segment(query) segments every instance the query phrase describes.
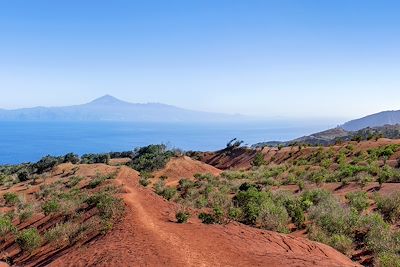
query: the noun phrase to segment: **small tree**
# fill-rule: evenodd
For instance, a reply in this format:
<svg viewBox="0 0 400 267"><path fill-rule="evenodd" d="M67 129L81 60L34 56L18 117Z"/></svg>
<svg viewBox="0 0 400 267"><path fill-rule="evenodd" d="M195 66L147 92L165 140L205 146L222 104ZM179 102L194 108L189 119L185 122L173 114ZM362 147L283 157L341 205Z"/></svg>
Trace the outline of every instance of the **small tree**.
<svg viewBox="0 0 400 267"><path fill-rule="evenodd" d="M264 156L261 152L258 152L255 156L253 160L252 165L258 167L266 164L266 162Z"/></svg>

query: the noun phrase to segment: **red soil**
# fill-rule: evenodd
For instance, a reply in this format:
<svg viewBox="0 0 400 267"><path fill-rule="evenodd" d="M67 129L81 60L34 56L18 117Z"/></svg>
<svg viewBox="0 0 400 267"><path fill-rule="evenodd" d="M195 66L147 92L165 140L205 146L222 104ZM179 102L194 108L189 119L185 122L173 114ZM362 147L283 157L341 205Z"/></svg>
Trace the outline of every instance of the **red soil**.
<svg viewBox="0 0 400 267"><path fill-rule="evenodd" d="M207 152L199 154L201 161L211 165L222 170L243 170L250 169L255 156L257 152L263 153L266 161L269 163L281 164L288 160L294 160L303 157L310 156L321 148L317 147L303 147L300 151L297 145L292 147L284 147L280 149L273 147L266 147L262 149L261 148L256 150L243 148L238 148L231 150L223 150L215 152ZM400 144L400 139L392 140L394 139L380 139L376 141L348 142L338 145L326 147L323 147L324 151L333 148L336 152L350 144L354 145L354 152L363 151L373 148L381 147L392 144ZM398 163L397 161L400 157L400 150L391 156L387 163L393 167L397 167Z"/></svg>
<svg viewBox="0 0 400 267"><path fill-rule="evenodd" d="M86 266L90 265L105 266L331 266L359 266L346 257L328 246L310 241L305 239L252 228L236 223L232 223L225 226L217 225L203 225L196 219L191 219L188 224L178 224L174 222L175 213L179 208L176 204L166 201L149 190L138 185L138 173L126 167L122 167L118 176L116 182L124 186L126 193L122 195L127 205L127 213L123 220L108 234L104 237L91 242L60 257L49 265L54 266Z"/></svg>
<svg viewBox="0 0 400 267"><path fill-rule="evenodd" d="M169 178L166 181L166 185L170 185L173 186L178 184L179 180L183 178L190 179L194 179L194 175L200 173L204 174L209 173L217 177L222 171L212 166L207 164L190 158L186 156L182 156L184 157L179 157L171 159L167 164L163 170L157 171L154 175L157 180L162 176Z"/></svg>

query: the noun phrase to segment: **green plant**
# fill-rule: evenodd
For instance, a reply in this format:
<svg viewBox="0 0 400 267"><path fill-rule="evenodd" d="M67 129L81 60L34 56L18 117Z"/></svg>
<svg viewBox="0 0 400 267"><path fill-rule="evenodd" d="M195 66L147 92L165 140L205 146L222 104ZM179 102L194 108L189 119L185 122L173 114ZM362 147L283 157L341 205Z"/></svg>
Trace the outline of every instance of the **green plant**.
<svg viewBox="0 0 400 267"><path fill-rule="evenodd" d="M100 217L105 220L108 220L113 219L122 214L124 210L124 205L122 200L113 196L109 193L105 192L100 192L91 196L85 201L88 205L92 206L96 206L99 212Z"/></svg>
<svg viewBox="0 0 400 267"><path fill-rule="evenodd" d="M389 252L384 252L380 254L379 254L376 259L375 262L376 266L383 267L400 267L400 257L397 253Z"/></svg>
<svg viewBox="0 0 400 267"><path fill-rule="evenodd" d="M362 212L363 211L368 207L369 207L369 200L366 192L360 191L356 192L351 192L347 194L346 195L346 199L348 200L350 207L355 208L358 212Z"/></svg>
<svg viewBox="0 0 400 267"><path fill-rule="evenodd" d="M12 205L12 206L17 204L20 203L20 200L17 194L15 193L8 192L3 195L4 200L7 205Z"/></svg>
<svg viewBox="0 0 400 267"><path fill-rule="evenodd" d="M200 213L198 217L202 222L202 223L207 224L212 224L216 223L213 215L208 213L203 213L205 212L201 213Z"/></svg>
<svg viewBox="0 0 400 267"><path fill-rule="evenodd" d="M190 217L190 213L185 211L180 211L176 213L176 219L178 223L186 223Z"/></svg>
<svg viewBox="0 0 400 267"><path fill-rule="evenodd" d="M377 208L379 212L383 215L385 219L391 222L394 222L400 218L400 192L395 192L387 196L383 196L377 195L376 198Z"/></svg>
<svg viewBox="0 0 400 267"><path fill-rule="evenodd" d="M21 210L20 210L19 214L19 218L21 222L27 221L28 220L32 217L34 213L33 206L31 205L27 205Z"/></svg>
<svg viewBox="0 0 400 267"><path fill-rule="evenodd" d="M166 149L168 148L162 144L160 145L151 145L144 147L135 149L134 154L132 161L132 167L136 170L140 172L146 171L147 172L152 172L159 169L163 168L171 157L174 155L174 152Z"/></svg>
<svg viewBox="0 0 400 267"><path fill-rule="evenodd" d="M31 252L41 246L42 238L36 228L29 228L31 229L27 229L23 230L17 235L16 242L20 247L22 250L26 251Z"/></svg>
<svg viewBox="0 0 400 267"><path fill-rule="evenodd" d="M60 246L65 243L69 243L70 239L70 235L71 237L75 231L76 232L79 226L75 223L70 222L66 222L64 223L60 223L49 229L44 235L46 242L50 243L55 244L58 246Z"/></svg>
<svg viewBox="0 0 400 267"><path fill-rule="evenodd" d="M47 215L60 211L61 206L59 201L56 199L52 199L48 201L47 201L42 205L42 209L46 216Z"/></svg>
<svg viewBox="0 0 400 267"><path fill-rule="evenodd" d="M145 187L146 187L150 184L150 180L146 178L142 177L140 177L139 182L139 184Z"/></svg>
<svg viewBox="0 0 400 267"><path fill-rule="evenodd" d="M79 184L79 181L80 183L83 179L83 177L79 176L74 176L70 178L66 185L67 188L72 188Z"/></svg>
<svg viewBox="0 0 400 267"><path fill-rule="evenodd" d="M329 244L336 249L342 253L348 255L352 248L353 242L353 240L349 237L345 235L340 235L334 234L330 239Z"/></svg>
<svg viewBox="0 0 400 267"><path fill-rule="evenodd" d="M258 167L266 164L266 162L264 156L261 152L258 152L255 156L252 162L252 165Z"/></svg>
<svg viewBox="0 0 400 267"><path fill-rule="evenodd" d="M6 216L0 216L0 236L4 237L7 234L11 232L15 232L16 231L16 227L12 224L12 222L10 218Z"/></svg>

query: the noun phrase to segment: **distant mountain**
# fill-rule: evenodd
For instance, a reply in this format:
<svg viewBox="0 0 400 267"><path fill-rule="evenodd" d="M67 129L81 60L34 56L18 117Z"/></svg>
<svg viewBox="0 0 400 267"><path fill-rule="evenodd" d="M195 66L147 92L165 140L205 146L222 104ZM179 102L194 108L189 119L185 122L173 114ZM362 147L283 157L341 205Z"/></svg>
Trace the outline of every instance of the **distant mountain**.
<svg viewBox="0 0 400 267"><path fill-rule="evenodd" d="M289 146L295 144L304 144L316 146L321 145L325 146L328 145L332 145L338 142L349 141L355 140L353 141L369 140L379 138L400 139L400 124L393 125L386 125L378 127L368 127L355 131L347 131L340 127L335 128L331 129L325 131L302 137L293 140L281 142L277 141L264 142L258 143L253 145L253 147L265 147L263 146L276 147L281 145L284 146Z"/></svg>
<svg viewBox="0 0 400 267"><path fill-rule="evenodd" d="M239 119L245 119L245 116L203 112L184 109L169 105L154 103L140 104L123 101L109 95L106 95L86 104L61 107L39 107L10 110L0 109L0 121L121 121L144 122L208 122L231 121Z"/></svg>
<svg viewBox="0 0 400 267"><path fill-rule="evenodd" d="M358 119L347 122L341 126L344 129L348 131L356 131L364 128L371 127L377 127L387 125L392 125L399 124L400 122L400 110L398 111L386 111L374 114Z"/></svg>

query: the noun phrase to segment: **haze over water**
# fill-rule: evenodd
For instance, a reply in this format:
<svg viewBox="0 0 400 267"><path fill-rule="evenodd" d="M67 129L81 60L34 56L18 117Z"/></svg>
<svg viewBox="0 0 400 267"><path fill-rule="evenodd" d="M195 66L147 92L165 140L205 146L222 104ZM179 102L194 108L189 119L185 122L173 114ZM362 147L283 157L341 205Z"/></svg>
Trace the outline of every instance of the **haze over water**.
<svg viewBox="0 0 400 267"><path fill-rule="evenodd" d="M180 123L140 123L118 122L2 122L0 126L0 164L12 164L24 162L35 161L48 154L53 155L61 155L71 152L77 153L81 155L85 153L100 153L114 151L122 151L131 150L137 147L151 144L164 143L171 147L187 150L199 150L206 151L224 148L229 140L236 137L250 144L271 140L284 141L329 128L335 125L312 123L307 124L293 123L289 124L283 123L268 123L262 122L205 124L201 123L196 124Z"/></svg>

